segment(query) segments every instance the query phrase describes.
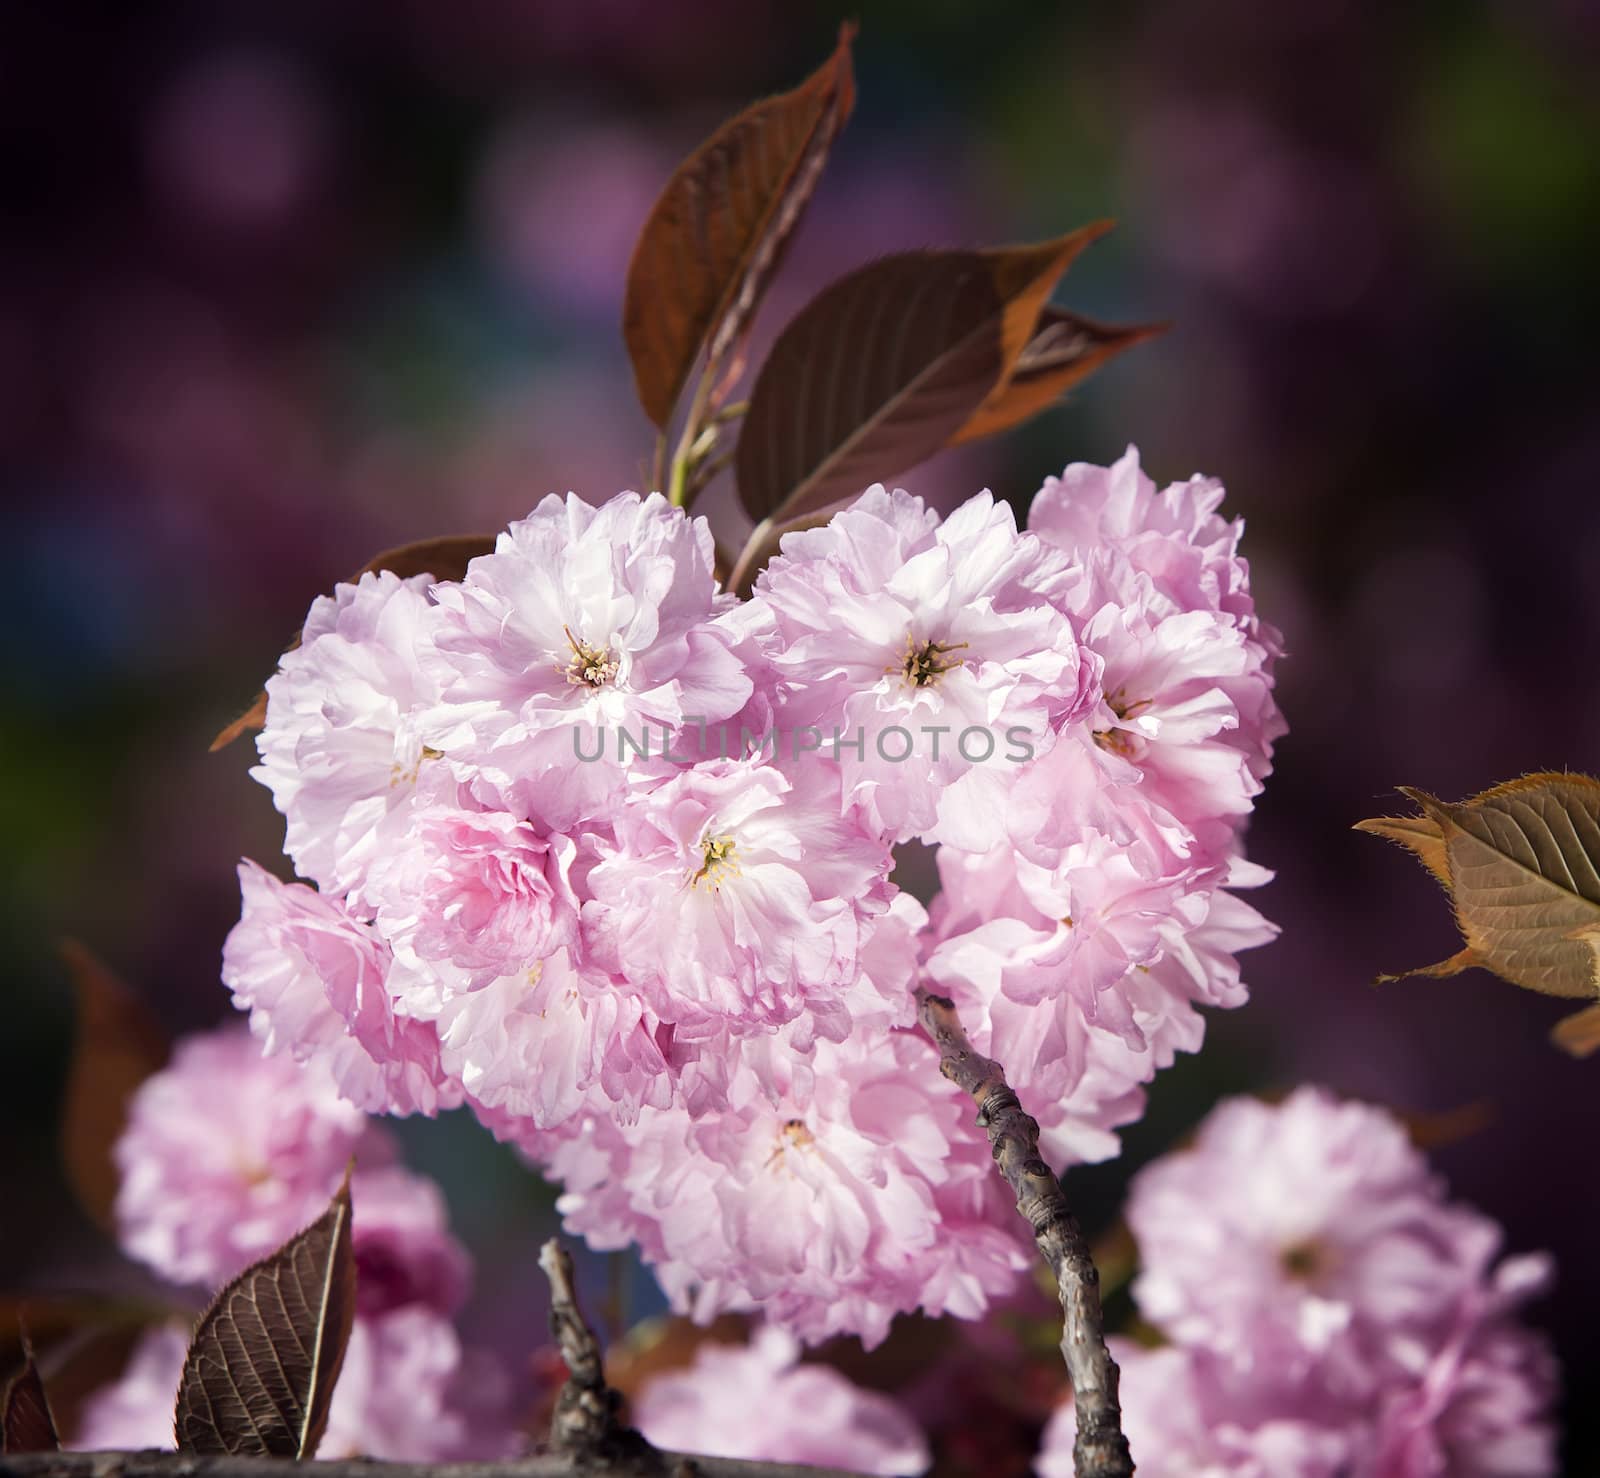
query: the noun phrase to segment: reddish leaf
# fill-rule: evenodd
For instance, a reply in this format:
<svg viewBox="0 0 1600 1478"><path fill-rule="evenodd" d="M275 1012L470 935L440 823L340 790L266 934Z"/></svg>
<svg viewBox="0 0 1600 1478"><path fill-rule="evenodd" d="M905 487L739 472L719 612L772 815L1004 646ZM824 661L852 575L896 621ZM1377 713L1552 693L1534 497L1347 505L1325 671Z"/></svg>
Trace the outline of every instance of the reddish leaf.
<svg viewBox="0 0 1600 1478"><path fill-rule="evenodd" d="M31 1353L25 1346L25 1363L0 1392L0 1453L11 1454L59 1451L60 1442L44 1387Z"/></svg>
<svg viewBox="0 0 1600 1478"><path fill-rule="evenodd" d="M656 427L665 429L693 365L709 342L708 367L717 366L747 328L811 196L831 145L853 108L854 89L850 52L855 26L846 23L830 61L794 90L756 103L723 125L678 168L654 205L637 242L628 271L622 327L641 404Z"/></svg>
<svg viewBox="0 0 1600 1478"><path fill-rule="evenodd" d="M321 1218L266 1258L244 1271L220 1292L195 1329L180 1380L175 1417L178 1450L201 1455L244 1454L301 1459L313 1458L326 1426L329 1407L347 1347L355 1310L355 1264L352 1247L349 1175Z"/></svg>
<svg viewBox="0 0 1600 1478"><path fill-rule="evenodd" d="M1165 331L1165 325L1122 327L1104 325L1054 306L1044 307L1033 336L1018 359L1009 378L989 395L973 416L950 440L955 445L1007 431L1056 403L1061 396L1117 354Z"/></svg>
<svg viewBox="0 0 1600 1478"><path fill-rule="evenodd" d="M165 1064L170 1049L166 1035L141 999L82 944L68 939L59 946L73 982L76 999L76 1038L68 1076L61 1128L61 1150L67 1179L82 1206L99 1225L109 1230L113 1228L113 1207L120 1179L112 1152L125 1127L128 1103L138 1086Z"/></svg>
<svg viewBox="0 0 1600 1478"><path fill-rule="evenodd" d="M789 523L858 493L872 482L898 474L941 449L1008 375L1032 337L1043 303L1074 256L1109 226L1103 222L1046 244L985 251L922 251L892 255L841 278L801 311L780 337L756 381L740 437L736 464L740 499L756 522Z"/></svg>
<svg viewBox="0 0 1600 1478"><path fill-rule="evenodd" d="M456 535L414 542L379 553L344 583L355 583L366 573L387 570L403 580L426 574L438 581L457 581L463 578L472 559L493 552L496 540L495 535ZM262 728L266 722L267 696L264 690L257 695L249 708L219 732L208 748L214 753L228 746L243 734ZM285 648L286 652L295 650L301 644L298 632Z"/></svg>

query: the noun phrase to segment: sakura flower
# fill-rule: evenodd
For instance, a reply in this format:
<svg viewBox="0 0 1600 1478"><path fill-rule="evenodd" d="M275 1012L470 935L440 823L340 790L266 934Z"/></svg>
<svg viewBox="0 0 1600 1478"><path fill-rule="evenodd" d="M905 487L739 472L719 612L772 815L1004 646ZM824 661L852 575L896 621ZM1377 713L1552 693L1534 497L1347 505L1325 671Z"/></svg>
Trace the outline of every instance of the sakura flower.
<svg viewBox="0 0 1600 1478"><path fill-rule="evenodd" d="M299 646L283 655L278 672L267 682L267 716L257 742L262 763L250 773L270 790L287 823L286 850L299 873L333 895L359 886L392 814L409 806L419 774L434 754L425 744L415 718L439 696L428 666L436 613L427 595L428 575L401 580L390 572L368 573L312 603Z"/></svg>
<svg viewBox="0 0 1600 1478"><path fill-rule="evenodd" d="M450 1235L437 1188L396 1164L392 1139L338 1094L323 1070L267 1056L247 1033L231 1027L179 1041L170 1064L144 1082L130 1101L128 1123L114 1150L121 1180L115 1208L119 1240L125 1251L174 1282L215 1287L282 1244L322 1214L354 1157L352 1200L359 1205L353 1237L363 1311L377 1312L403 1303L425 1302L448 1313L464 1295L468 1272L465 1253Z"/></svg>
<svg viewBox="0 0 1600 1478"><path fill-rule="evenodd" d="M443 1066L460 1083L479 1116L498 1132L518 1137L506 1120L525 1120L524 1129L554 1130L583 1112L614 1113L630 1120L645 1102L663 1108L672 1098L671 1066L659 1038L659 1023L636 994L597 970L577 967L566 948L471 991L446 995L431 1011L439 1033Z"/></svg>
<svg viewBox="0 0 1600 1478"><path fill-rule="evenodd" d="M354 1154L365 1167L386 1165L395 1158L391 1141L338 1093L322 1071L300 1068L286 1057L264 1058L259 1044L243 1031L230 1030L181 1040L168 1067L148 1078L130 1100L127 1128L114 1149L121 1178L116 1208L120 1242L130 1254L178 1283L219 1284L321 1215Z"/></svg>
<svg viewBox="0 0 1600 1478"><path fill-rule="evenodd" d="M700 1345L690 1369L658 1375L645 1385L633 1405L634 1422L648 1440L661 1449L722 1457L841 1467L863 1474L914 1475L926 1471L931 1459L926 1438L908 1413L889 1397L857 1387L830 1366L799 1364L801 1348L792 1337L775 1328L762 1327L744 1348L711 1343Z"/></svg>
<svg viewBox="0 0 1600 1478"><path fill-rule="evenodd" d="M502 812L455 804L431 804L416 810L404 835L397 837L389 854L375 862L364 896L375 912L375 922L393 948L458 974L460 989L481 985L506 974L525 970L557 950L578 943L578 901L571 878L577 847L566 835L543 835L531 823Z"/></svg>
<svg viewBox="0 0 1600 1478"><path fill-rule="evenodd" d="M599 1249L638 1244L676 1308L706 1322L721 1311L759 1308L772 1323L811 1343L845 1331L857 1333L869 1347L883 1340L893 1314L915 1309L974 1319L1030 1265L1030 1252L964 1096L940 1077L933 1049L916 1034L857 1030L842 1043L817 1042L813 1060L776 1096L742 1064L732 1075L726 1110L694 1120L685 1109L645 1110L632 1127L591 1120L551 1153L551 1170L567 1187L558 1204L568 1227Z"/></svg>
<svg viewBox="0 0 1600 1478"><path fill-rule="evenodd" d="M925 966L930 983L954 1000L977 1047L1005 1063L1012 1086L1041 1126L1041 1146L1054 1164L1106 1157L1116 1152L1115 1127L1138 1117L1143 1105L1142 1087L1180 1051L1197 1051L1205 1030L1196 1003L1232 1006L1244 1000L1234 954L1271 938L1273 931L1252 908L1223 891L1223 884L1257 881L1247 865L1210 856L1166 813L1149 805L1137 769L1070 732L1035 763L1045 774L1019 776L1008 801L1030 823L1031 848L1001 845L982 855L941 848L938 861L943 888L934 905ZM1081 785L1086 802L1060 811L1048 800L1031 810L1020 809L1036 785L1051 790L1071 762L1065 792Z"/></svg>
<svg viewBox="0 0 1600 1478"><path fill-rule="evenodd" d="M459 1089L442 1078L437 1035L430 1024L397 1014L386 984L391 951L369 926L352 917L345 908L301 884L284 884L250 861L239 864L243 912L224 944L222 977L238 1007L250 1011L250 1026L269 1054L286 1053L301 1063L318 1058L331 1072L340 1092L357 1106L372 1112L431 1113L459 1102Z"/></svg>
<svg viewBox="0 0 1600 1478"><path fill-rule="evenodd" d="M1468 1296L1447 1341L1430 1357L1416 1385L1386 1393L1379 1417L1372 1471L1376 1478L1512 1478L1538 1478L1558 1472L1556 1433L1550 1416L1557 1385L1557 1370L1547 1337L1517 1324L1512 1316L1520 1304L1549 1287L1552 1270L1548 1259L1537 1255L1506 1259L1486 1286Z"/></svg>
<svg viewBox="0 0 1600 1478"><path fill-rule="evenodd" d="M857 954L866 921L887 904L890 852L880 841L840 814L837 786L823 772L787 776L775 766L752 760L710 760L653 787L636 789L615 816L615 845L601 844L602 858L588 877L594 901L585 907L585 928L614 956L615 968L642 990L661 1019L692 1035L710 1018L739 1022L742 1027L775 1026L791 1020L814 998L839 997L858 975Z"/></svg>
<svg viewBox="0 0 1600 1478"><path fill-rule="evenodd" d="M1312 1371L1329 1391L1355 1400L1415 1369L1417 1350L1443 1344L1464 1307L1486 1281L1501 1237L1495 1223L1467 1208L1451 1204L1399 1123L1375 1108L1337 1101L1321 1090L1303 1087L1277 1107L1246 1099L1227 1100L1204 1121L1193 1148L1147 1166L1134 1180L1126 1214L1144 1260L1134 1291L1143 1315L1180 1344L1204 1347L1238 1367L1296 1379Z"/></svg>
<svg viewBox="0 0 1600 1478"><path fill-rule="evenodd" d="M1158 492L1132 447L1111 469L1075 463L1041 489L1030 508L1029 530L1070 556L1079 571L1063 606L1080 624L1083 643L1103 665L1103 701L1094 723L1098 741L1134 760L1149 775L1157 799L1210 847L1220 847L1246 816L1270 766L1272 744L1285 727L1272 698L1272 665L1280 650L1278 634L1255 615L1247 564L1237 553L1242 524L1225 522L1216 512L1225 494L1220 482L1197 477Z"/></svg>
<svg viewBox="0 0 1600 1478"><path fill-rule="evenodd" d="M758 579L755 600L766 607L773 635L770 659L784 690L779 711L790 728L815 732L822 755L839 763L846 800L893 842L959 827L967 837L983 827L981 811L1014 758L1047 744L1053 726L1076 716L1098 699L1098 666L1083 654L1071 624L1058 608L1070 573L1066 561L1032 535L1018 534L1010 508L984 493L970 499L941 524L916 497L875 486L823 528L784 536L782 551Z"/></svg>
<svg viewBox="0 0 1600 1478"><path fill-rule="evenodd" d="M360 1205L352 1223L353 1251L357 1269L357 1310L366 1316L377 1316L402 1307L422 1305L447 1315L455 1313L466 1297L471 1275L470 1259L461 1244L451 1235L443 1196L436 1183L397 1165L357 1172L351 1183L352 1206Z"/></svg>
<svg viewBox="0 0 1600 1478"><path fill-rule="evenodd" d="M685 725L723 720L744 706L753 688L721 623L709 527L654 495L623 493L596 509L574 495L549 498L500 536L495 553L472 561L464 581L434 588L443 614L437 638L447 701L430 717L432 743L472 772L474 786L521 815L537 816L558 829L602 813L639 749L654 747L639 769L661 768L660 753L682 736Z"/></svg>
<svg viewBox="0 0 1600 1478"><path fill-rule="evenodd" d="M1289 1403L1277 1409L1221 1384L1203 1354L1179 1348L1144 1349L1125 1340L1109 1341L1120 1370L1120 1397L1124 1431L1140 1474L1152 1478L1348 1478L1363 1437L1358 1427L1321 1420L1312 1403ZM1035 1469L1040 1478L1073 1478L1076 1412L1070 1399L1055 1411L1045 1430Z"/></svg>

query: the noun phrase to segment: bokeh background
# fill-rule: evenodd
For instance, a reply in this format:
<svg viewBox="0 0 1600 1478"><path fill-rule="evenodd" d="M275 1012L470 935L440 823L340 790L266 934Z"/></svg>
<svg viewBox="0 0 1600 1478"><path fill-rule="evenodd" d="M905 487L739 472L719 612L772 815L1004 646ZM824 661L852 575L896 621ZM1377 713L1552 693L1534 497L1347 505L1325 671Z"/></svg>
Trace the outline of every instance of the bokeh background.
<svg viewBox="0 0 1600 1478"><path fill-rule="evenodd" d="M1251 853L1279 874L1261 902L1284 936L1248 961L1252 1004L1214 1022L1206 1051L1161 1079L1121 1161L1069 1181L1091 1224L1109 1226L1127 1173L1181 1137L1221 1094L1316 1080L1412 1114L1484 1121L1433 1152L1457 1193L1504 1221L1512 1249L1552 1248L1562 1282L1536 1315L1558 1338L1568 1386L1568 1473L1600 1472L1594 1402L1600 1062L1572 1062L1545 1040L1564 1007L1481 975L1373 989L1375 972L1444 957L1456 944L1443 899L1415 864L1349 825L1392 808L1399 782L1457 797L1532 768L1600 769L1600 10L1590 0L1394 5L1382 0L1131 0L1117 6L906 0L857 5L859 104L762 322L769 335L828 278L886 249L1037 238L1110 214L1122 227L1074 266L1060 300L1095 317L1174 323L1025 431L900 480L947 501L987 484L1019 504L1067 460L1109 461L1135 441L1158 480L1214 472L1244 517L1260 606L1288 637L1279 690L1292 727L1252 831ZM807 73L829 52L841 8L763 0L104 0L9 1L0 11L0 476L4 500L0 716L0 941L6 975L0 1031L0 1291L85 1286L108 1275L106 1248L70 1200L55 1160L56 1115L72 1025L58 936L90 942L180 1031L219 1017L218 948L236 913L235 860L278 857L282 828L241 747L209 756L206 742L251 696L314 595L388 545L436 533L490 530L569 487L596 499L641 483L652 434L635 404L617 323L630 242L668 171L723 115ZM467 1121L403 1125L415 1163L439 1176L481 1264L472 1333L524 1345L543 1320L531 1249L549 1221L550 1194ZM651 1285L622 1270L640 1309Z"/></svg>

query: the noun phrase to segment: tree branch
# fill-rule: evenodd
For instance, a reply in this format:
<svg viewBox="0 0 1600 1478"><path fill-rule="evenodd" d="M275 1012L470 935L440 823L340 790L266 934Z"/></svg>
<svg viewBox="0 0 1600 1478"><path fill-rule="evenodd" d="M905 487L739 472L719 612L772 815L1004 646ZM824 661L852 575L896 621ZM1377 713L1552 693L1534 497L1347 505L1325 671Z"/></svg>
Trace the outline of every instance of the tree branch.
<svg viewBox="0 0 1600 1478"><path fill-rule="evenodd" d="M571 1258L554 1237L543 1244L538 1260L551 1288L550 1326L570 1375L559 1396L552 1421L550 1444L557 1453L578 1454L595 1452L624 1435L643 1440L620 1424L620 1397L606 1385L599 1345L578 1307Z"/></svg>
<svg viewBox="0 0 1600 1478"><path fill-rule="evenodd" d="M1121 1426L1117 1367L1105 1344L1098 1275L1086 1242L1057 1179L1038 1154L1038 1123L1023 1110L1000 1065L973 1050L951 999L918 990L918 1020L939 1050L941 1073L973 1098L978 1107L978 1123L986 1130L1000 1171L1017 1197L1018 1210L1030 1223L1038 1249L1055 1274L1064 1321L1061 1349L1074 1391L1077 1427L1073 1458L1078 1478L1128 1478L1135 1470Z"/></svg>

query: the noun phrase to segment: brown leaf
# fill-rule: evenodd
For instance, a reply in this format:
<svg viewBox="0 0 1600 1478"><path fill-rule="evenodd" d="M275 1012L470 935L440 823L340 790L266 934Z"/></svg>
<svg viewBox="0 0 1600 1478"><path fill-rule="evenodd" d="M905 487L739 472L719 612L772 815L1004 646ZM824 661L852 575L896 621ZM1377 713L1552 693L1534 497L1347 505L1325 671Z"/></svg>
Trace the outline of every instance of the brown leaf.
<svg viewBox="0 0 1600 1478"><path fill-rule="evenodd" d="M1459 804L1447 804L1424 792L1402 788L1423 813L1411 831L1396 817L1367 823L1362 827L1411 848L1448 888L1466 947L1446 962L1389 979L1418 974L1445 976L1479 965L1524 988L1571 998L1600 998L1600 840L1600 782L1580 774L1545 773L1501 785ZM1568 1034L1577 1042L1585 1039L1587 1029L1574 1025ZM1432 826L1438 841L1422 827Z"/></svg>
<svg viewBox="0 0 1600 1478"><path fill-rule="evenodd" d="M366 573L387 570L403 580L426 574L438 581L458 581L463 578L472 559L494 552L496 535L456 535L418 541L387 550L376 556L342 583L355 583ZM244 734L262 728L266 723L267 695L263 689L248 708L218 733L209 746L209 751L215 753L229 745ZM301 635L297 632L285 649L285 654L300 646Z"/></svg>
<svg viewBox="0 0 1600 1478"><path fill-rule="evenodd" d="M1386 817L1363 820L1355 825L1355 830L1385 838L1413 852L1433 876L1448 890L1450 882L1445 840L1437 823L1425 815L1416 817Z"/></svg>
<svg viewBox="0 0 1600 1478"><path fill-rule="evenodd" d="M650 212L634 250L627 277L622 327L640 401L653 424L665 431L689 373L706 345L710 374L746 331L811 197L832 143L854 107L850 46L856 27L846 22L830 60L796 89L754 104L723 125L677 169Z"/></svg>
<svg viewBox="0 0 1600 1478"><path fill-rule="evenodd" d="M202 1455L243 1454L301 1459L313 1457L326 1426L329 1406L351 1332L355 1303L355 1268L351 1236L349 1176L321 1218L266 1258L248 1268L222 1290L196 1326L180 1380L175 1417L178 1450Z"/></svg>
<svg viewBox="0 0 1600 1478"><path fill-rule="evenodd" d="M872 482L894 476L940 450L1009 372L1026 347L1046 297L1075 255L1110 226L1103 222L1041 245L982 251L917 251L888 256L839 279L802 310L780 336L754 385L737 448L736 468L740 500L757 523L790 523L855 495Z"/></svg>
<svg viewBox="0 0 1600 1478"><path fill-rule="evenodd" d="M1164 332L1167 325L1119 327L1102 324L1049 304L1042 311L1032 337L1005 382L992 391L974 415L951 437L950 446L1008 431L1057 402L1070 389L1121 352Z"/></svg>
<svg viewBox="0 0 1600 1478"><path fill-rule="evenodd" d="M43 1383L31 1354L25 1345L25 1363L0 1392L0 1453L13 1454L57 1451L61 1446Z"/></svg>
<svg viewBox="0 0 1600 1478"><path fill-rule="evenodd" d="M164 1066L170 1050L166 1034L141 999L81 943L65 939L59 947L72 979L76 1000L76 1034L62 1114L61 1151L67 1180L84 1209L103 1229L114 1229L113 1207L120 1179L112 1151L126 1124L128 1101L144 1080Z"/></svg>

